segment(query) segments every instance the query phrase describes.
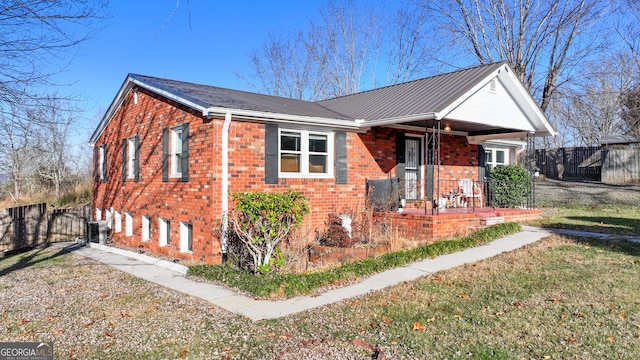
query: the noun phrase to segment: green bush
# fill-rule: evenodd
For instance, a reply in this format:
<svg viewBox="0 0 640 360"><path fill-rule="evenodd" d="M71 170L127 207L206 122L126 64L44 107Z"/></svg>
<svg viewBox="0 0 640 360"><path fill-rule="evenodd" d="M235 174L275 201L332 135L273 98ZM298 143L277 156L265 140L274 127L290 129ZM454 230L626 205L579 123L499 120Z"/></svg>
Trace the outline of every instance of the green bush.
<svg viewBox="0 0 640 360"><path fill-rule="evenodd" d="M522 167L518 165L508 165L494 168L489 176L491 181L491 189L493 193L492 202L492 206L500 207L515 208L522 206L526 203L527 198L531 192L531 181L530 174Z"/></svg>
<svg viewBox="0 0 640 360"><path fill-rule="evenodd" d="M243 248L250 256L251 261L249 265L252 271L264 274L284 265L284 256L278 250L278 244L289 235L290 231L300 225L309 211L307 200L297 191L289 190L285 193L261 192L233 193L232 197L235 201L235 209L231 213L229 217L232 226L230 230L234 232L233 237L239 240Z"/></svg>

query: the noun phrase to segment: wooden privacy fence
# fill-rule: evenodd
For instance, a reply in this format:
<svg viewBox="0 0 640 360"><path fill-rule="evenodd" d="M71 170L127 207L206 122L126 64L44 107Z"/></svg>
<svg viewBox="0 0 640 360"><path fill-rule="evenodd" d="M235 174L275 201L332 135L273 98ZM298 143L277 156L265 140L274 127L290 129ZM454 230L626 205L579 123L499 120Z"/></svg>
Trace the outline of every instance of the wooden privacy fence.
<svg viewBox="0 0 640 360"><path fill-rule="evenodd" d="M87 236L87 223L90 219L91 213L91 207L87 205L73 208L61 209L47 209L47 205L43 203L5 209L0 209L0 251L9 251L27 247L37 246L48 242L65 241Z"/></svg>
<svg viewBox="0 0 640 360"><path fill-rule="evenodd" d="M636 147L609 147L602 149L601 161L602 163L602 177L601 181L605 183L615 184L636 183L640 183L640 148Z"/></svg>
<svg viewBox="0 0 640 360"><path fill-rule="evenodd" d="M599 148L597 145L592 147L576 147L552 149L535 149L535 159L536 167L541 174L549 178L558 179L565 179L600 180L601 171L601 167L580 167L579 165L593 155Z"/></svg>

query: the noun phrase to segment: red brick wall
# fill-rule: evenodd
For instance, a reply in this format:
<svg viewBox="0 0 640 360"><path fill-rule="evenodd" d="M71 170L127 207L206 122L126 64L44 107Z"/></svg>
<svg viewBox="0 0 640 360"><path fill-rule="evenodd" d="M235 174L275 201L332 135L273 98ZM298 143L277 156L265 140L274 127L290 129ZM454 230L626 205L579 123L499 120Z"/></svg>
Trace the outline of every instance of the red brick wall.
<svg viewBox="0 0 640 360"><path fill-rule="evenodd" d="M142 89L138 89L138 103L134 104L132 92L128 95L95 145L107 144L107 184L100 181L94 184L94 208L100 208L104 212L111 208L122 213L122 232L113 234L113 240L118 244L133 247L144 246L149 251L169 257L199 262L219 263L221 259L217 228L221 213L221 135L224 118L207 119L197 112ZM396 129L379 128L363 133L347 133L347 184L336 184L335 179L280 179L278 184L264 184L264 149L265 127L263 123L233 119L229 131L229 193L253 191L285 191L289 189L300 191L309 201L312 210L304 223L311 238L315 229L323 230L328 212L341 213L364 210L366 179L381 179L395 176L395 147ZM162 182L161 170L162 158L162 129L189 122L189 181L185 182L171 177L168 182ZM443 135L441 177L477 179L477 146L467 144L465 137ZM136 135L140 136L140 180L137 184L132 178L122 182L122 140ZM181 253L179 246L179 221L193 223L193 253ZM159 217L170 221L170 246L159 246ZM141 242L143 214L151 218L150 241ZM133 215L133 236L125 236L125 211Z"/></svg>
<svg viewBox="0 0 640 360"><path fill-rule="evenodd" d="M220 146L218 126L204 119L196 112L143 90L138 89L138 103L134 104L131 92L98 140L96 146L107 144L107 183L100 181L94 183L93 207L102 209L104 219L106 210L111 208L122 213L122 232L111 234L117 244L133 247L143 246L152 252L172 258L179 258L202 262L215 262L220 252L218 241L212 236L215 220L220 208L213 208L210 199L215 196L219 198L219 190L214 190L213 165L217 163L217 150ZM189 123L190 141L190 177L188 182L183 182L179 179L170 177L168 182L162 182L161 170L162 158L162 128L184 124ZM122 140L136 135L140 137L140 180L137 184L132 178L122 182ZM180 221L193 223L193 254L181 253L179 246L179 225ZM170 246L159 246L159 217L170 221ZM142 215L150 217L150 241L142 242ZM125 212L131 213L133 217L133 236L125 236Z"/></svg>

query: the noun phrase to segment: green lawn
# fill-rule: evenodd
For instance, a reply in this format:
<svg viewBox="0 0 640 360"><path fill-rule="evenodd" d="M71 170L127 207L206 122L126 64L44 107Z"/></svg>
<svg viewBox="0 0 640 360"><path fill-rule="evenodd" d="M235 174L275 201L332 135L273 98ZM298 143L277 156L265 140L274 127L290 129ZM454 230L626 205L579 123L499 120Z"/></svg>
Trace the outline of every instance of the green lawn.
<svg viewBox="0 0 640 360"><path fill-rule="evenodd" d="M637 206L621 205L606 205L576 206L570 205L566 207L547 208L543 218L533 223L533 225L544 227L548 227L577 230L623 235L636 235L640 236L640 210Z"/></svg>

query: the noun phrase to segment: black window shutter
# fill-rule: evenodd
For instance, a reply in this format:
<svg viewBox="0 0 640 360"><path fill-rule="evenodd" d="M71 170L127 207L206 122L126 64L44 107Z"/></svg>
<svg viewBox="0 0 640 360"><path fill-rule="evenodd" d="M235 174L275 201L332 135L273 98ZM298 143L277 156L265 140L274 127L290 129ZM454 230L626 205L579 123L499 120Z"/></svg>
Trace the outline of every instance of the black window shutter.
<svg viewBox="0 0 640 360"><path fill-rule="evenodd" d="M478 175L478 179L479 181L483 181L486 179L484 179L486 175L486 154L483 146L482 145L478 145L478 169L479 167Z"/></svg>
<svg viewBox="0 0 640 360"><path fill-rule="evenodd" d="M98 146L94 146L93 151L94 151L93 156L94 168L93 170L94 182L98 182L100 178L99 167L99 160L100 162L99 155L99 148Z"/></svg>
<svg viewBox="0 0 640 360"><path fill-rule="evenodd" d="M347 173L347 160L346 137L346 133L343 131L337 131L336 134L336 184L347 184L348 180Z"/></svg>
<svg viewBox="0 0 640 360"><path fill-rule="evenodd" d="M405 133L397 133L396 138L396 175L400 180L404 180L405 178Z"/></svg>
<svg viewBox="0 0 640 360"><path fill-rule="evenodd" d="M107 145L105 144L106 145L102 145L103 149L103 157L104 155L103 163L103 167L102 172L103 182L108 182L107 173L108 163L107 159L108 159L107 149Z"/></svg>
<svg viewBox="0 0 640 360"><path fill-rule="evenodd" d="M188 167L189 159L189 123L183 125L182 130L182 143L181 166L181 170L182 182L187 182L189 179L189 165Z"/></svg>
<svg viewBox="0 0 640 360"><path fill-rule="evenodd" d="M169 143L169 128L164 128L162 138L162 182L168 182L169 167L169 155L168 151Z"/></svg>
<svg viewBox="0 0 640 360"><path fill-rule="evenodd" d="M140 161L140 148L139 137L137 134L134 138L135 153L134 170L134 180L135 182L139 182L140 178L140 171L139 167Z"/></svg>
<svg viewBox="0 0 640 360"><path fill-rule="evenodd" d="M277 184L278 182L278 126L275 124L266 124L265 127L265 184Z"/></svg>
<svg viewBox="0 0 640 360"><path fill-rule="evenodd" d="M127 172L127 139L123 139L122 142L122 182L126 182Z"/></svg>

